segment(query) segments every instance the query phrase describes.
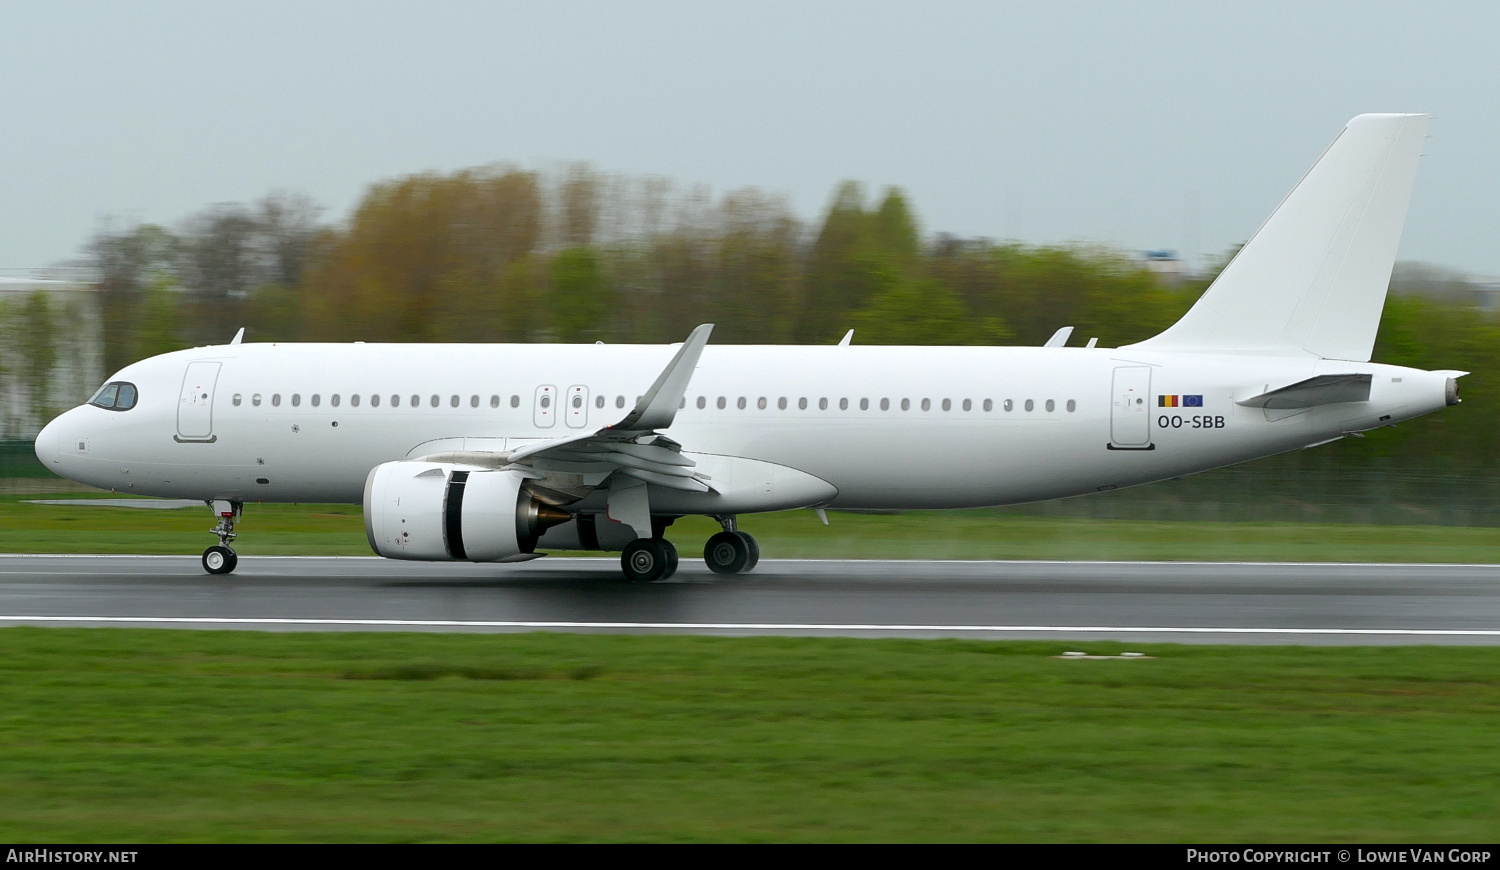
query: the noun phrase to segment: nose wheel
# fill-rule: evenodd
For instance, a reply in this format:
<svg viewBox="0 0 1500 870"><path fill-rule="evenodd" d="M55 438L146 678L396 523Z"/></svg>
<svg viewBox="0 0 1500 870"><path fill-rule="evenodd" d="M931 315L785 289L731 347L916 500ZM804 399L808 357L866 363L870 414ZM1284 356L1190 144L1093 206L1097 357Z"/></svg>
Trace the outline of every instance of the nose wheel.
<svg viewBox="0 0 1500 870"><path fill-rule="evenodd" d="M235 551L225 546L212 546L205 550L202 556L202 562L205 572L214 575L221 575L231 573L237 565L237 555Z"/></svg>
<svg viewBox="0 0 1500 870"><path fill-rule="evenodd" d="M204 570L211 575L222 575L232 573L237 565L237 553L227 545L235 539L235 524L242 512L242 502L212 501L208 502L217 519L217 524L209 531L219 537L219 544L208 548L203 552L202 563Z"/></svg>

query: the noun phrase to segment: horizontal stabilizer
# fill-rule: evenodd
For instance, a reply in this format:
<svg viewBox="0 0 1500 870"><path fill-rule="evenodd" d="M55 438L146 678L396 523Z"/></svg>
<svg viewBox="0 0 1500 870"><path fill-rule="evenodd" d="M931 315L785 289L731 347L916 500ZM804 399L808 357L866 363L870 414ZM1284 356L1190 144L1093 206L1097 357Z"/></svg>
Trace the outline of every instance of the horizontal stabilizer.
<svg viewBox="0 0 1500 870"><path fill-rule="evenodd" d="M1317 376L1237 402L1240 406L1274 409L1302 409L1325 405L1369 401L1372 379L1371 374L1336 374Z"/></svg>

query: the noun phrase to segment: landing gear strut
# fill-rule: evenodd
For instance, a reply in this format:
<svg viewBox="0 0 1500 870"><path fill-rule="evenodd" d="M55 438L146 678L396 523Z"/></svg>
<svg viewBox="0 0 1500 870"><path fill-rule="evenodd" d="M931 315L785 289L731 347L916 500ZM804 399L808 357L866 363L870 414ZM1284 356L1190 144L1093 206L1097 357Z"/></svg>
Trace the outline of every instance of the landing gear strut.
<svg viewBox="0 0 1500 870"><path fill-rule="evenodd" d="M666 579L676 572L679 561L678 553L674 545L663 538L639 538L626 545L622 554L621 563L625 578L632 582L649 582Z"/></svg>
<svg viewBox="0 0 1500 870"><path fill-rule="evenodd" d="M757 565L760 555L758 545L752 536L736 528L735 516L730 515L716 516L724 530L712 536L705 545L704 558L709 568L716 573L726 575L749 572Z"/></svg>
<svg viewBox="0 0 1500 870"><path fill-rule="evenodd" d="M209 501L209 505L217 517L217 524L209 531L219 537L219 545L207 548L202 554L202 566L208 574L221 575L233 572L237 565L237 553L227 545L237 537L234 531L235 524L242 512L243 502Z"/></svg>

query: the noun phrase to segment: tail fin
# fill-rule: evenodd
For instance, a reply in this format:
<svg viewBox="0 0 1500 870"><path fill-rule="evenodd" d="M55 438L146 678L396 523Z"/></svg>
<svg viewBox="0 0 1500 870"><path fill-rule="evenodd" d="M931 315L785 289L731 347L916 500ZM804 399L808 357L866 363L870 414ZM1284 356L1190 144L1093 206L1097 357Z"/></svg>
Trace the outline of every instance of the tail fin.
<svg viewBox="0 0 1500 870"><path fill-rule="evenodd" d="M1425 114L1366 114L1353 118L1318 161L1183 318L1162 333L1132 347L1161 350L1306 356L1353 361L1369 361L1429 119Z"/></svg>

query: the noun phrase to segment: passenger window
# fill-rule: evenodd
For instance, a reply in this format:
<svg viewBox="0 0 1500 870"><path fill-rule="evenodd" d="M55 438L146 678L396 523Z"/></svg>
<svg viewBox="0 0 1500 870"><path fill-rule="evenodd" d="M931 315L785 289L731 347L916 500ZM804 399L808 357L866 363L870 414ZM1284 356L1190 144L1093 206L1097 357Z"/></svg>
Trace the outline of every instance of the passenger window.
<svg viewBox="0 0 1500 870"><path fill-rule="evenodd" d="M433 394L430 398L430 406L434 408L439 407L441 401L439 395Z"/></svg>
<svg viewBox="0 0 1500 870"><path fill-rule="evenodd" d="M341 400L339 394L333 394L330 399L331 406L336 407L340 406Z"/></svg>
<svg viewBox="0 0 1500 870"><path fill-rule="evenodd" d="M618 395L616 399L616 407L621 409L625 407L625 397L622 395Z"/></svg>
<svg viewBox="0 0 1500 870"><path fill-rule="evenodd" d="M764 410L767 406L767 399L764 397L759 397L757 405L759 409Z"/></svg>
<svg viewBox="0 0 1500 870"><path fill-rule="evenodd" d="M480 399L479 395L475 394L471 395L470 404L471 408L478 408L480 404Z"/></svg>
<svg viewBox="0 0 1500 870"><path fill-rule="evenodd" d="M778 410L786 410L788 406L788 402L786 397L780 397L778 400Z"/></svg>
<svg viewBox="0 0 1500 870"><path fill-rule="evenodd" d="M991 412L993 408L993 401L990 399L985 399L982 406L984 412ZM1006 401L1006 409L1009 410L1009 400Z"/></svg>
<svg viewBox="0 0 1500 870"><path fill-rule="evenodd" d="M720 396L717 400L717 408L721 410L725 409L727 404L726 397Z"/></svg>
<svg viewBox="0 0 1500 870"><path fill-rule="evenodd" d="M841 398L839 401L839 406L840 410L848 410L848 398Z"/></svg>
<svg viewBox="0 0 1500 870"><path fill-rule="evenodd" d="M946 412L951 410L952 404L950 399L946 398L942 400L942 410Z"/></svg>
<svg viewBox="0 0 1500 870"><path fill-rule="evenodd" d="M706 397L702 396L699 396L696 401L696 407L701 410L701 409L705 409L707 403L706 401Z"/></svg>
<svg viewBox="0 0 1500 870"><path fill-rule="evenodd" d="M1013 410L1013 401L1009 399L1004 401L1003 407L1006 412L1009 412ZM989 410L990 401L986 400L986 405L985 410Z"/></svg>
<svg viewBox="0 0 1500 870"><path fill-rule="evenodd" d="M252 395L251 400L252 405L257 407L261 405L262 401L262 395L257 393Z"/></svg>
<svg viewBox="0 0 1500 870"><path fill-rule="evenodd" d="M901 410L905 411L910 409L911 404L909 399L903 398L901 401Z"/></svg>
<svg viewBox="0 0 1500 870"><path fill-rule="evenodd" d="M489 406L493 409L498 408L500 404L500 398L497 394L493 394L490 398Z"/></svg>
<svg viewBox="0 0 1500 870"><path fill-rule="evenodd" d="M399 394L392 394L389 405L393 408L399 407L401 403L401 398Z"/></svg>
<svg viewBox="0 0 1500 870"><path fill-rule="evenodd" d="M869 409L869 402L868 398L861 398L859 408L863 411Z"/></svg>
<svg viewBox="0 0 1500 870"><path fill-rule="evenodd" d="M1034 410L1034 401L1030 399L1027 399L1024 404L1025 411L1030 412Z"/></svg>
<svg viewBox="0 0 1500 870"><path fill-rule="evenodd" d="M510 406L513 408L518 408L520 403L520 399L519 395L515 395L513 394L510 400Z"/></svg>
<svg viewBox="0 0 1500 870"><path fill-rule="evenodd" d="M890 402L888 398L882 398L880 401L880 408L883 412L889 410Z"/></svg>
<svg viewBox="0 0 1500 870"><path fill-rule="evenodd" d="M372 394L370 398L370 403L371 407L379 407L381 402L381 398L379 394Z"/></svg>
<svg viewBox="0 0 1500 870"><path fill-rule="evenodd" d="M687 401L685 396L679 401L679 409L685 409L687 405ZM574 404L574 408L579 407L581 401L575 399Z"/></svg>
<svg viewBox="0 0 1500 870"><path fill-rule="evenodd" d="M737 405L738 409L742 410L746 409L747 401L745 397L739 397L737 401Z"/></svg>
<svg viewBox="0 0 1500 870"><path fill-rule="evenodd" d="M419 407L421 402L419 395L414 394L410 397L410 401L409 403L410 407L415 408Z"/></svg>
<svg viewBox="0 0 1500 870"><path fill-rule="evenodd" d="M1055 407L1055 401L1050 399L1045 401L1045 410L1049 413L1054 411Z"/></svg>
<svg viewBox="0 0 1500 870"><path fill-rule="evenodd" d="M828 398L819 398L819 410L827 410L828 406Z"/></svg>
<svg viewBox="0 0 1500 870"><path fill-rule="evenodd" d="M321 399L319 394L313 394L310 398L310 402L311 406L316 407L320 406Z"/></svg>
<svg viewBox="0 0 1500 870"><path fill-rule="evenodd" d="M931 407L930 399L924 398L921 402L921 411L930 411Z"/></svg>
<svg viewBox="0 0 1500 870"><path fill-rule="evenodd" d="M1071 399L1066 402L1066 410L1071 413L1076 410L1076 401Z"/></svg>
<svg viewBox="0 0 1500 870"><path fill-rule="evenodd" d="M962 401L962 411L968 412L972 410L972 402L969 398Z"/></svg>
<svg viewBox="0 0 1500 870"><path fill-rule="evenodd" d="M459 395L454 394L450 396L450 407L455 408L459 407L461 399Z"/></svg>
<svg viewBox="0 0 1500 870"><path fill-rule="evenodd" d="M242 395L237 393L232 396L232 404L237 407L241 406L242 402Z"/></svg>
<svg viewBox="0 0 1500 870"><path fill-rule="evenodd" d="M359 407L361 398L359 394L351 394L350 401L351 407Z"/></svg>
<svg viewBox="0 0 1500 870"><path fill-rule="evenodd" d="M301 398L300 394L293 394L291 397L291 405L294 407L300 407L301 402Z"/></svg>
<svg viewBox="0 0 1500 870"><path fill-rule="evenodd" d="M272 407L279 407L281 403L281 395L278 393L272 395L271 402Z"/></svg>

